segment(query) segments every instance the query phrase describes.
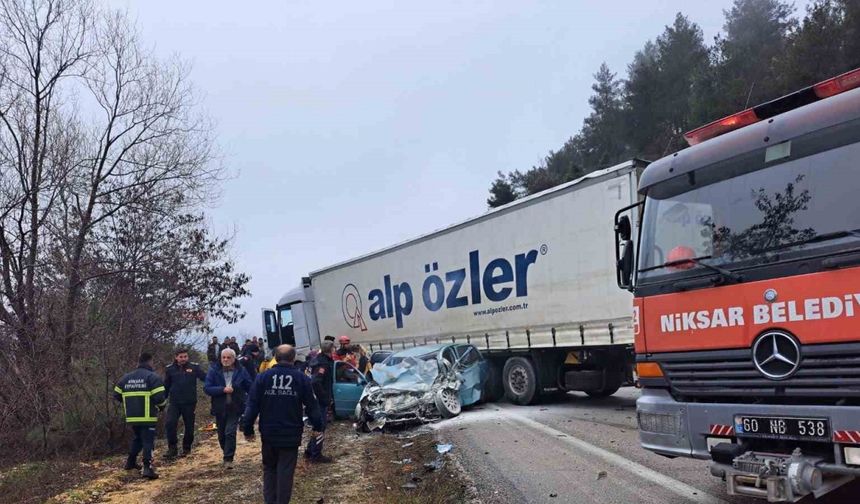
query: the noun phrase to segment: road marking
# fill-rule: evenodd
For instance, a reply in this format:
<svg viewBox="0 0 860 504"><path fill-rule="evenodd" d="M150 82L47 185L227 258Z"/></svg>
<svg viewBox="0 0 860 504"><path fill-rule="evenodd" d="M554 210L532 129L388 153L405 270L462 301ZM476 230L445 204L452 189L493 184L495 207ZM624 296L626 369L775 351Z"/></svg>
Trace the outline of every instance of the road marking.
<svg viewBox="0 0 860 504"><path fill-rule="evenodd" d="M650 481L676 494L698 503L707 504L728 504L728 502L682 482L651 469L617 454L594 445L573 436L511 411L510 409L505 408L513 419L554 437L559 441L573 446L592 455L596 456L611 464L628 471L642 478Z"/></svg>

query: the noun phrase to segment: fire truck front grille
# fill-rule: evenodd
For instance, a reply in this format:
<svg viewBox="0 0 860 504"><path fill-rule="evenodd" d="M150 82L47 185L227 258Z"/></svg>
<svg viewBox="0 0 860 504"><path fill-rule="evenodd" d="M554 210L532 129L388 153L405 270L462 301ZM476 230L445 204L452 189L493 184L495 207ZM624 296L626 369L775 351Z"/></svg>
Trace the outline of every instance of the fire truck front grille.
<svg viewBox="0 0 860 504"><path fill-rule="evenodd" d="M791 399L797 403L812 403L827 402L849 398L860 398L860 344L828 344L824 345L804 345L801 350L801 363L796 372L788 378L778 381L767 378L756 370L750 349L655 354L649 358L660 363L669 382L673 395L710 402L714 402L730 398L735 402L739 399L757 402L775 398L780 400Z"/></svg>

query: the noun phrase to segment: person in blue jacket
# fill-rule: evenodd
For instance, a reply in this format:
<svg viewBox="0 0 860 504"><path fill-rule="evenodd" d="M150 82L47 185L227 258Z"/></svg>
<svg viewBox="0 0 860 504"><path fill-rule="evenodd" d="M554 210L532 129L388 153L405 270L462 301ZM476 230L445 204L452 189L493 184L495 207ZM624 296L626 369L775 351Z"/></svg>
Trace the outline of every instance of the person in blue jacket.
<svg viewBox="0 0 860 504"><path fill-rule="evenodd" d="M212 363L206 377L203 391L212 398L212 409L215 416L219 443L223 452L223 464L225 468L231 468L236 448L236 434L240 417L245 407L246 394L250 391L252 380L243 366L237 365L235 351L229 348L224 348L221 353L220 364Z"/></svg>
<svg viewBox="0 0 860 504"><path fill-rule="evenodd" d="M304 426L303 414L307 414L315 435L319 435L323 427L321 412L313 391L310 378L295 366L296 349L289 345L280 345L275 350L275 366L258 375L251 389L242 421L242 428L247 439L252 439L254 422L259 414L259 428L262 441L262 459L264 470L264 499L266 504L285 504L290 502L293 484L293 478Z"/></svg>

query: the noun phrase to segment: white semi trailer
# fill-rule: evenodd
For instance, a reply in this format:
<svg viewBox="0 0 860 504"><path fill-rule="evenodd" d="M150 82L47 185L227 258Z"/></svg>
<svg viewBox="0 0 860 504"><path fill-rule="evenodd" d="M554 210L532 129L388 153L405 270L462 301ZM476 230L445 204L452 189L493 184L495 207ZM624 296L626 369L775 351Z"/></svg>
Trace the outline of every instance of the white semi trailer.
<svg viewBox="0 0 860 504"><path fill-rule="evenodd" d="M474 218L364 256L317 270L281 298L275 310L263 309L264 329L270 346L285 342L296 345L301 356L319 344L321 335L345 336L371 350L393 350L440 342L468 343L477 347L492 366L489 395L495 399L503 393L514 403L531 404L541 395L578 389L596 397L612 394L623 384L632 382L634 321L631 294L616 288L615 239L610 225L617 211L636 202L637 175L646 163L634 159L500 207Z"/></svg>

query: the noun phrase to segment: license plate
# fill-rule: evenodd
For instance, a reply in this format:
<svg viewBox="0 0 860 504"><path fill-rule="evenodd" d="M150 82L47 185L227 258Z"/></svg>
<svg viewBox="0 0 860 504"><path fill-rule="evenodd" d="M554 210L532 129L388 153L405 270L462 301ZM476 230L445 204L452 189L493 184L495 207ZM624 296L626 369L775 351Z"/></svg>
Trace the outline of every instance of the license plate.
<svg viewBox="0 0 860 504"><path fill-rule="evenodd" d="M740 415L735 417L735 432L738 437L752 437L778 439L820 441L831 441L829 420L824 418L773 417L765 416L752 416Z"/></svg>

